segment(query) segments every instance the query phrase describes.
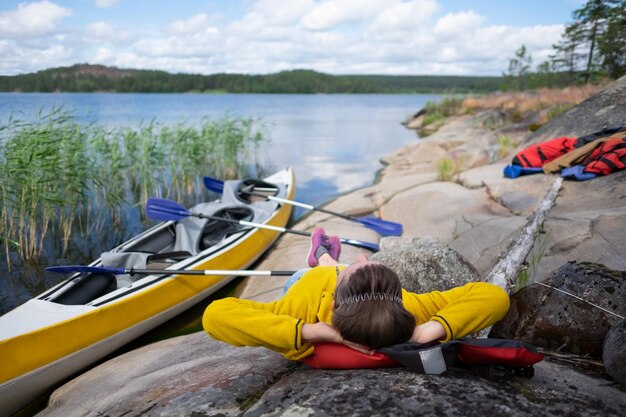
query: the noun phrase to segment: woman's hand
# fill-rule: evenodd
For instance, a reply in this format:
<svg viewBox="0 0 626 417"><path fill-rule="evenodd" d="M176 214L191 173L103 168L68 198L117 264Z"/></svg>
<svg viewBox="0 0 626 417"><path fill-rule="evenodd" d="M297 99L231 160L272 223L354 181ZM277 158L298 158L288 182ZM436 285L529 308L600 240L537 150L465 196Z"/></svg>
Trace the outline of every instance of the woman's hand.
<svg viewBox="0 0 626 417"><path fill-rule="evenodd" d="M305 324L302 328L302 341L309 343L326 342L343 343L343 339L339 333L331 326L323 322L319 322L314 324Z"/></svg>
<svg viewBox="0 0 626 417"><path fill-rule="evenodd" d="M373 355L374 351L365 346L352 342L343 339L336 329L324 322L319 322L314 324L304 324L302 331L302 341L306 343L312 343L327 342L343 344L355 350L369 355Z"/></svg>
<svg viewBox="0 0 626 417"><path fill-rule="evenodd" d="M434 321L429 321L416 327L410 340L410 341L421 344L432 342L432 341L444 339L446 336L446 332L443 326L440 322Z"/></svg>

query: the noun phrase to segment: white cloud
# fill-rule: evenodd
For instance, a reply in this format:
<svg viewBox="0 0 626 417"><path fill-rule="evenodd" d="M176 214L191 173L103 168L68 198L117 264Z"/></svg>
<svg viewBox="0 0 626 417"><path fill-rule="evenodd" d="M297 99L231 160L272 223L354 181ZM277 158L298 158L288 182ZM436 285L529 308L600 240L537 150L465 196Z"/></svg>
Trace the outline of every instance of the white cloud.
<svg viewBox="0 0 626 417"><path fill-rule="evenodd" d="M315 1L311 0L292 0L288 1L280 0L259 0L251 4L248 14L254 14L261 17L268 25L279 26L292 25L298 21L310 10L315 7Z"/></svg>
<svg viewBox="0 0 626 417"><path fill-rule="evenodd" d="M343 24L360 22L364 20L372 17L384 10L389 4L390 0L333 0L318 2L307 14L303 16L300 22L303 28L311 30L328 30Z"/></svg>
<svg viewBox="0 0 626 417"><path fill-rule="evenodd" d="M57 23L62 19L72 14L70 9L59 6L54 3L45 0L40 2L28 3L20 3L17 9L0 13L0 35L13 38L44 35L53 32L57 29Z"/></svg>
<svg viewBox="0 0 626 417"><path fill-rule="evenodd" d="M472 10L467 11L456 13L450 13L439 19L434 28L434 33L439 36L450 37L459 37L464 35L467 36L480 27L486 19Z"/></svg>
<svg viewBox="0 0 626 417"><path fill-rule="evenodd" d="M439 7L435 0L414 0L406 2L398 2L387 7L379 14L370 26L370 30L378 32L397 32L409 30L411 31L416 30L419 26L423 26L429 23Z"/></svg>
<svg viewBox="0 0 626 417"><path fill-rule="evenodd" d="M219 29L213 26L212 25L211 20L208 15L204 14L198 14L186 20L179 20L172 23L169 28L170 33L179 35L186 34L191 34L204 31L214 33L219 33Z"/></svg>
<svg viewBox="0 0 626 417"><path fill-rule="evenodd" d="M191 34L187 36L173 36L165 38L147 39L141 40L132 46L132 50L139 55L144 55L150 57L191 57L206 56L211 54L222 48L219 41L219 32L216 28L215 30L207 30Z"/></svg>
<svg viewBox="0 0 626 417"><path fill-rule="evenodd" d="M96 0L96 6L100 8L110 8L114 6L120 2L120 0Z"/></svg>
<svg viewBox="0 0 626 417"><path fill-rule="evenodd" d="M116 27L106 22L100 21L88 25L85 30L85 39L94 42L103 42L116 43L123 42L129 39L130 35L129 31L122 28Z"/></svg>
<svg viewBox="0 0 626 417"><path fill-rule="evenodd" d="M115 51L109 48L101 47L95 52L93 63L100 63L105 65L109 65L115 59L116 55Z"/></svg>

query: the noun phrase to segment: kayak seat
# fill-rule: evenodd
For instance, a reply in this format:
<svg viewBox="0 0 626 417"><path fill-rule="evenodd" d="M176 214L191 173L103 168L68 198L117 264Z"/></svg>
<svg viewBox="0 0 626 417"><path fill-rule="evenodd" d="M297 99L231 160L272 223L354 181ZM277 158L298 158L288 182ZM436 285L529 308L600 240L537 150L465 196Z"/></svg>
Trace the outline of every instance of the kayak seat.
<svg viewBox="0 0 626 417"><path fill-rule="evenodd" d="M265 201L268 199L264 196L274 196L278 195L279 191L278 187L276 185L259 180L253 179L242 180L237 187L236 196L241 202L248 203L252 203L260 201Z"/></svg>
<svg viewBox="0 0 626 417"><path fill-rule="evenodd" d="M83 305L112 291L117 288L117 282L115 276L110 274L88 274L80 279L80 280L66 291L51 299L50 301L60 304L67 305Z"/></svg>
<svg viewBox="0 0 626 417"><path fill-rule="evenodd" d="M193 256L190 252L186 251L173 251L169 252L159 253L148 256L146 268L151 269L163 269L168 267L175 263L179 262Z"/></svg>
<svg viewBox="0 0 626 417"><path fill-rule="evenodd" d="M242 229L242 225L222 221L209 219L205 224L202 230L202 236L200 240L200 250L204 250L219 243L221 241L238 232ZM211 216L239 221L252 221L254 217L254 211L248 207L244 206L228 207L217 211Z"/></svg>

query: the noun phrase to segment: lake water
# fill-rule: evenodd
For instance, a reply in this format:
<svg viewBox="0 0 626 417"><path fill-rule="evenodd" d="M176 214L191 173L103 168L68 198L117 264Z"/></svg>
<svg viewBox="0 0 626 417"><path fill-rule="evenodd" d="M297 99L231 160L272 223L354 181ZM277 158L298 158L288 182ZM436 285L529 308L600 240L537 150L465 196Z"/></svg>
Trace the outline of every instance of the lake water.
<svg viewBox="0 0 626 417"><path fill-rule="evenodd" d="M203 118L219 118L225 115L260 118L265 139L258 151L257 160L266 172L287 166L294 166L297 183L297 200L316 205L323 203L343 193L371 184L382 165L379 160L385 155L418 139L415 133L401 125L402 121L425 105L426 101L437 101L440 96L426 95L332 95L172 94L87 94L65 93L40 94L0 93L0 124L5 124L11 115L24 119L33 118L39 111L59 107L74 111L77 121L115 127L131 127L152 121L162 124L174 124L178 122L197 123ZM27 278L12 279L12 288L7 288L5 280L0 279L0 314L38 293L38 285L19 285L20 281ZM199 171L198 176L207 174Z"/></svg>

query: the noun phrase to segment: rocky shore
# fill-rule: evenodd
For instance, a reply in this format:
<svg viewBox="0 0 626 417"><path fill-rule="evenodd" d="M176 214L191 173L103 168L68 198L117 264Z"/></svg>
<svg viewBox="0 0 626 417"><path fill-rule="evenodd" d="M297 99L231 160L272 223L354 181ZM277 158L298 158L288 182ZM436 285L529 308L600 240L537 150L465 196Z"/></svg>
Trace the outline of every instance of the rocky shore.
<svg viewBox="0 0 626 417"><path fill-rule="evenodd" d="M517 282L510 313L493 331L497 336L524 339L546 349L547 359L535 366L535 378L512 377L499 381L480 378L459 369L442 375L422 375L399 369L328 371L311 369L307 365L286 361L279 355L261 348L236 348L217 342L202 333L183 336L146 346L104 363L56 390L42 416L132 415L257 416L431 415L462 416L504 415L535 416L579 415L620 416L626 408L626 358L624 318L626 309L626 257L626 170L585 182L565 182L527 258L527 270ZM382 159L386 164L375 185L347 194L330 203L327 208L356 215L374 214L404 224L404 237L382 239L378 260L395 265L405 285L418 292L460 285L457 280L483 280L511 242L518 235L555 178L544 174L508 179L501 172L512 156L499 153L499 131L485 127L489 112L452 118L432 136L419 140ZM522 127L506 131L522 147L561 135L578 136L610 126L626 124L626 76L531 134ZM258 269L297 269L303 267L308 241L286 234L260 263ZM373 242L381 239L375 232L329 215L314 213L293 227L311 232L318 224L334 234ZM247 278L237 290L238 297L271 302L280 295L284 277ZM451 180L441 181L436 164L445 157L455 162L458 168ZM611 340L611 368L608 374L602 362L604 337ZM344 245L340 261L349 262L364 250ZM584 302L533 282L542 282L582 298Z"/></svg>

